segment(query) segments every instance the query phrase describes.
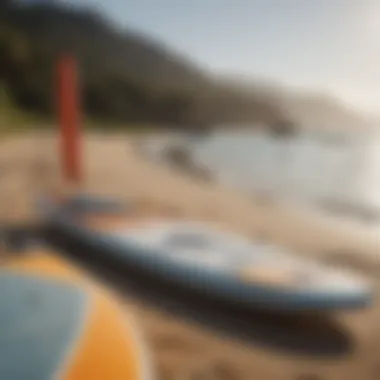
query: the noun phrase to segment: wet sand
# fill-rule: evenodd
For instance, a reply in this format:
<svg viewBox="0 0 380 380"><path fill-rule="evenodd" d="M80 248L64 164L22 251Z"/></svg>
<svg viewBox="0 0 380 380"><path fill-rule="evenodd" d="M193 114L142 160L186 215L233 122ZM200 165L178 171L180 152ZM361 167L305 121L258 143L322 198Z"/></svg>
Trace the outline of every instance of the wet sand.
<svg viewBox="0 0 380 380"><path fill-rule="evenodd" d="M101 273L101 279L116 287L125 305L133 311L145 331L161 379L218 379L222 380L331 379L380 379L380 308L376 300L373 308L367 311L336 315L322 321L314 316L296 322L242 310L232 310L229 318L225 319L225 309L199 301L185 302L181 295L167 295L166 289L130 277L129 282ZM82 187L95 193L115 195L136 201L141 205L168 209L178 216L212 221L253 238L257 237L278 243L295 250L298 254L311 256L320 260L357 269L375 280L380 273L380 262L377 258L380 248L376 235L349 225L327 223L309 212L290 206L248 198L214 184L202 183L166 168L147 162L135 154L128 137L123 136L93 134L86 137L85 154L85 166L86 180ZM54 154L56 143L54 136L41 135L20 137L3 141L0 148L0 219L8 223L22 223L36 220L33 211L33 197L46 187L54 189L63 188L57 173L58 161ZM97 274L96 268L89 268Z"/></svg>

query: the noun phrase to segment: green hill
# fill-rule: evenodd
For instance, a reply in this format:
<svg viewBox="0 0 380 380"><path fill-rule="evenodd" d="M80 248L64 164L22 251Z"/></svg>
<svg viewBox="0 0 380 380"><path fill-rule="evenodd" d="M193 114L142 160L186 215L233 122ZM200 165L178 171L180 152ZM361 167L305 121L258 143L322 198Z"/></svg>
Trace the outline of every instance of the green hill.
<svg viewBox="0 0 380 380"><path fill-rule="evenodd" d="M273 122L280 118L279 108L270 101L259 95L248 95L238 89L220 84L188 60L175 53L153 40L148 39L128 30L120 30L100 15L87 9L71 8L57 3L49 4L18 5L10 1L2 1L0 7L0 78L14 104L23 110L50 116L54 111L54 64L60 53L67 51L74 53L80 62L81 68L82 103L87 116L100 120L108 120L120 123L131 122L182 125L210 125L223 123L256 121Z"/></svg>

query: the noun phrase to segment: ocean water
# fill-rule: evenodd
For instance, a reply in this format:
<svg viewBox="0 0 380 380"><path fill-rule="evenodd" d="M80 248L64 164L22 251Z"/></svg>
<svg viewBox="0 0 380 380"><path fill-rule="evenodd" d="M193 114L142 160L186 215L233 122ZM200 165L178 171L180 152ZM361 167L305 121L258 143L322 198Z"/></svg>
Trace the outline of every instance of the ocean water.
<svg viewBox="0 0 380 380"><path fill-rule="evenodd" d="M319 208L327 207L331 212L344 213L349 217L356 218L366 217L370 214L372 219L380 215L380 133L359 131L334 133L309 131L290 138L277 138L262 132L239 132L219 133L193 144L195 159L212 170L221 182L245 191L260 192L268 194L274 197Z"/></svg>
<svg viewBox="0 0 380 380"><path fill-rule="evenodd" d="M342 130L329 131L305 131L295 136L284 138L276 138L264 132L252 131L218 132L204 138L182 135L163 135L162 138L144 142L144 154L155 160L161 160L166 146L179 143L191 148L194 160L212 171L217 180L224 184L253 195L258 193L268 195L272 198L297 203L336 216L358 221L375 222L380 227L380 129L348 131Z"/></svg>

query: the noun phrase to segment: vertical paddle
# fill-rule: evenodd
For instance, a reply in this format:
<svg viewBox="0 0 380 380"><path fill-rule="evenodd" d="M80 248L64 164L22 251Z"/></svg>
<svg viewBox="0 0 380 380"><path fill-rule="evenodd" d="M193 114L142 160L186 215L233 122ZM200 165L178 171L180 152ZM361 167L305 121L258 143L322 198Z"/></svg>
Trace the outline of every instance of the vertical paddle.
<svg viewBox="0 0 380 380"><path fill-rule="evenodd" d="M65 54L60 57L57 66L57 71L58 81L57 85L58 107L58 115L60 132L59 136L60 154L60 167L63 181L64 193L72 194L78 191L81 184L82 178L81 155L82 155L80 123L80 105L78 79L78 66L75 57L69 54Z"/></svg>

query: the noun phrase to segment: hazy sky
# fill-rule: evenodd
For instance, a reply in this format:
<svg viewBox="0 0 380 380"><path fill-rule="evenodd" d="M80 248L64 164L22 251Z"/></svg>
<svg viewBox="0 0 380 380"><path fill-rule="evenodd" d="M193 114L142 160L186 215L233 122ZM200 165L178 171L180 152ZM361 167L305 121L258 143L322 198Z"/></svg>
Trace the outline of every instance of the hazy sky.
<svg viewBox="0 0 380 380"><path fill-rule="evenodd" d="M284 84L330 91L364 110L380 114L380 0L106 0L76 0L75 3L96 6L120 24L136 29L160 39L181 52L186 52L197 62L211 69L234 74L238 73L277 80Z"/></svg>

